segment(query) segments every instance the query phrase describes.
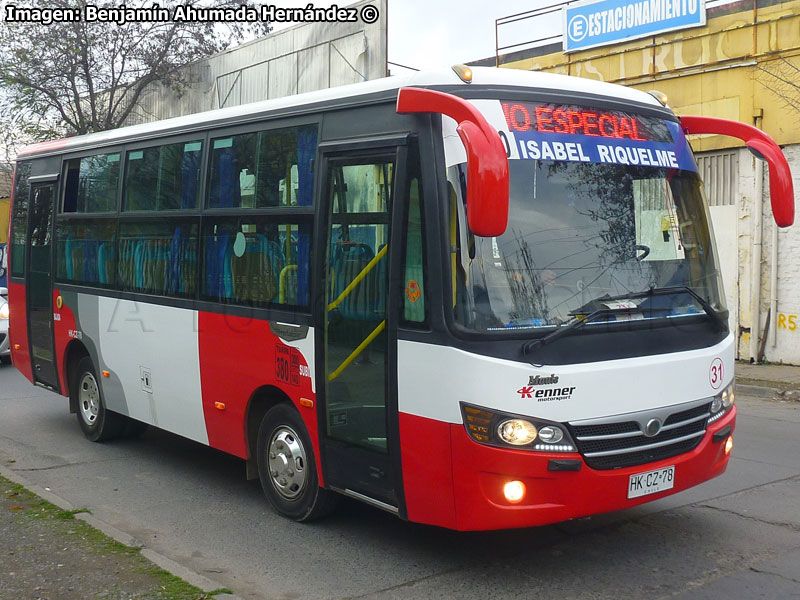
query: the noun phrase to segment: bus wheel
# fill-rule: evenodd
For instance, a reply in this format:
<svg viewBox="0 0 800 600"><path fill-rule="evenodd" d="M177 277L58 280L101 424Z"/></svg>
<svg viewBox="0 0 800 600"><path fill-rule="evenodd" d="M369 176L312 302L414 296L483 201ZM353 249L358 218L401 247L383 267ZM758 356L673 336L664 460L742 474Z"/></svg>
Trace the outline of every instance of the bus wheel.
<svg viewBox="0 0 800 600"><path fill-rule="evenodd" d="M326 515L333 511L337 497L334 493L320 487L311 443L302 420L293 408L286 404L279 404L267 411L260 425L257 443L257 459L259 476L265 495L274 508L281 514L297 521L309 521Z"/></svg>
<svg viewBox="0 0 800 600"><path fill-rule="evenodd" d="M125 417L107 410L105 405L92 361L89 357L83 357L78 364L77 374L72 392L76 397L78 406L77 415L78 421L83 432L87 439L94 442L99 442L112 439L121 433L125 423Z"/></svg>

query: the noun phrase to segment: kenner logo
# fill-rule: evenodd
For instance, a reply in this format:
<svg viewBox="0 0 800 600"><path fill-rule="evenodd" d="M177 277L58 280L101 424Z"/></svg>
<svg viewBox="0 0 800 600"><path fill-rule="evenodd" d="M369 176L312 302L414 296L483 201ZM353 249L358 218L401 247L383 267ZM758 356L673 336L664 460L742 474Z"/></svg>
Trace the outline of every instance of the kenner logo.
<svg viewBox="0 0 800 600"><path fill-rule="evenodd" d="M564 32L564 52L572 52L597 46L621 42L674 30L704 25L706 21L705 2L701 0L587 0L587 1L565 6L563 10Z"/></svg>

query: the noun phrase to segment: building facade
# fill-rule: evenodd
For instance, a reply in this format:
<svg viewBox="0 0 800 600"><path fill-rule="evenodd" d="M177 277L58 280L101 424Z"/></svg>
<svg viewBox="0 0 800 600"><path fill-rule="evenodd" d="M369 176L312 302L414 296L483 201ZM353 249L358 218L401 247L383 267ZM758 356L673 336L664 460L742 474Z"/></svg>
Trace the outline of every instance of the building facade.
<svg viewBox="0 0 800 600"><path fill-rule="evenodd" d="M144 91L126 125L131 125L313 91L385 77L387 73L387 0L361 0L349 6L360 12L368 3L377 9L378 18L371 24L360 19L350 22L308 22L275 31L269 35L232 48L184 67L189 73L190 84L178 93L155 82Z"/></svg>
<svg viewBox="0 0 800 600"><path fill-rule="evenodd" d="M724 4L708 2L704 25L564 53L563 35L542 37L513 44L515 51L472 63L509 68L546 71L602 80L666 94L671 108L679 115L713 116L745 122L765 130L783 149L793 173L796 204L800 194L800 0L748 0ZM719 136L700 136L692 140L709 200L723 274L732 329L737 337L737 359L800 364L800 224L783 230L776 227L771 216L767 167L747 150L738 139ZM527 31L553 31L554 10L548 9L498 20L498 47L503 49L503 24L528 20ZM551 26L543 26L549 17Z"/></svg>

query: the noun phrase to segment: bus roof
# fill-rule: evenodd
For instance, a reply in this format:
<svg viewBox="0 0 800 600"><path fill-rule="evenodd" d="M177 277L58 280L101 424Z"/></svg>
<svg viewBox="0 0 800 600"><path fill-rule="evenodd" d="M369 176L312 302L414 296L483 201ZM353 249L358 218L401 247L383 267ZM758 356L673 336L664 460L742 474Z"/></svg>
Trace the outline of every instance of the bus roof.
<svg viewBox="0 0 800 600"><path fill-rule="evenodd" d="M362 99L408 86L426 87L447 86L508 86L589 94L660 107L660 103L648 93L618 85L566 75L485 67L474 67L472 84L464 83L452 69L419 72L384 78L279 98L212 110L85 135L33 144L25 147L19 153L20 158L62 153L170 135L177 135L224 125L232 125L269 117L284 116L322 110L321 105L344 106L358 103Z"/></svg>

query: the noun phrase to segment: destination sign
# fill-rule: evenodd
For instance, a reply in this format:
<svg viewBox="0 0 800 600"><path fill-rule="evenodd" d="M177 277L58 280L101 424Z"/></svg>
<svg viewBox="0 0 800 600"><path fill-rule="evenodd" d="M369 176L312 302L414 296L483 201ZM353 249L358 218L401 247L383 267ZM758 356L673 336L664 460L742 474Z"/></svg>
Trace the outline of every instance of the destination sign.
<svg viewBox="0 0 800 600"><path fill-rule="evenodd" d="M479 100L474 102L497 129L511 159L599 163L697 171L696 165L679 123L656 117L629 112L595 109L583 106L524 102L502 100L498 101Z"/></svg>
<svg viewBox="0 0 800 600"><path fill-rule="evenodd" d="M523 132L534 129L541 133L549 132L576 135L580 134L584 135L644 141L672 142L673 140L663 120L617 111L601 111L588 109L577 106L502 102L501 106L508 126L516 131Z"/></svg>

